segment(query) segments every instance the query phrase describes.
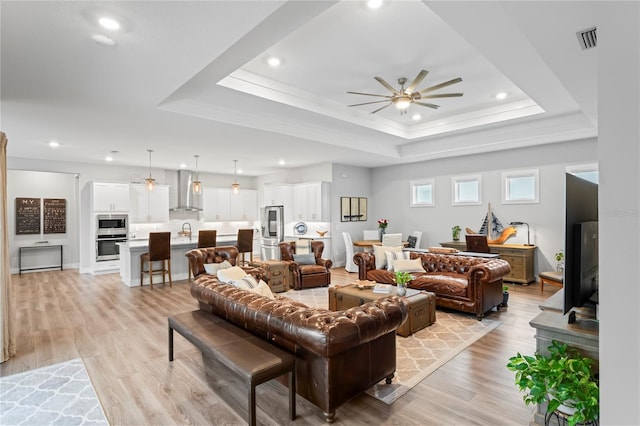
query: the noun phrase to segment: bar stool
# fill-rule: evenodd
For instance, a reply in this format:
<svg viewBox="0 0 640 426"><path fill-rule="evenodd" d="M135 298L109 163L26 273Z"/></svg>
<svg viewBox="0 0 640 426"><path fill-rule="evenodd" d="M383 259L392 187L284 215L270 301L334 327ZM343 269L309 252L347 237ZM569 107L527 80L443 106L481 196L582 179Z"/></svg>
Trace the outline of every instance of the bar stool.
<svg viewBox="0 0 640 426"><path fill-rule="evenodd" d="M217 230L200 230L198 236L198 241L197 248L215 247L217 242Z"/></svg>
<svg viewBox="0 0 640 426"><path fill-rule="evenodd" d="M170 248L171 240L171 232L153 232L149 234L149 251L140 255L140 279L141 287L143 284L143 274L149 274L150 282L150 288L153 289L153 274L157 274L162 273L163 279L163 283L165 283L165 274L168 274L170 287L172 286L171 267L171 252ZM162 269L153 271L153 261L162 261ZM149 269L144 271L144 261L148 262Z"/></svg>
<svg viewBox="0 0 640 426"><path fill-rule="evenodd" d="M240 264L248 264L252 261L253 255L253 229L239 229L237 237L237 248L240 255ZM249 261L245 261L245 253L249 253Z"/></svg>
<svg viewBox="0 0 640 426"><path fill-rule="evenodd" d="M198 239L197 248L215 247L217 242L217 230L200 230L198 234ZM190 262L188 265L188 280L191 281L192 271Z"/></svg>

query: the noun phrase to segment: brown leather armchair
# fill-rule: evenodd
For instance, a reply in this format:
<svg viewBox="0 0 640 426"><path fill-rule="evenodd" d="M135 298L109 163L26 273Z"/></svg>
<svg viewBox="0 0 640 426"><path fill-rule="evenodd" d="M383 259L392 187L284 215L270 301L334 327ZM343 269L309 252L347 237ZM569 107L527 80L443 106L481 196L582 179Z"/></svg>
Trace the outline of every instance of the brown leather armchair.
<svg viewBox="0 0 640 426"><path fill-rule="evenodd" d="M293 258L296 253L296 241L280 242L281 260L287 263L289 268L293 274L293 286L295 290L315 287L328 286L331 281L331 275L330 270L332 266L332 261L328 259L321 259L325 244L321 241L311 241L311 254L315 260L315 264L303 264Z"/></svg>

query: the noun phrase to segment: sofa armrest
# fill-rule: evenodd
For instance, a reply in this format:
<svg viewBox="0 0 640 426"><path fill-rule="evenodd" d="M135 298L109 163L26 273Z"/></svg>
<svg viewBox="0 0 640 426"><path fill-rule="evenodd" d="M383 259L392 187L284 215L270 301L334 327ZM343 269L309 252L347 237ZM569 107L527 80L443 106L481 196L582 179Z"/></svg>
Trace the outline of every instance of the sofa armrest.
<svg viewBox="0 0 640 426"><path fill-rule="evenodd" d="M358 266L359 280L367 280L367 271L375 269L375 255L371 252L358 252L354 254L353 262Z"/></svg>
<svg viewBox="0 0 640 426"><path fill-rule="evenodd" d="M332 267L332 261L333 260L320 258L316 260L316 264L322 266L323 266L328 269L331 269Z"/></svg>
<svg viewBox="0 0 640 426"><path fill-rule="evenodd" d="M510 266L507 261L500 259L493 259L486 262L477 264L472 266L469 271L469 281L472 282L487 283L499 280L510 273Z"/></svg>

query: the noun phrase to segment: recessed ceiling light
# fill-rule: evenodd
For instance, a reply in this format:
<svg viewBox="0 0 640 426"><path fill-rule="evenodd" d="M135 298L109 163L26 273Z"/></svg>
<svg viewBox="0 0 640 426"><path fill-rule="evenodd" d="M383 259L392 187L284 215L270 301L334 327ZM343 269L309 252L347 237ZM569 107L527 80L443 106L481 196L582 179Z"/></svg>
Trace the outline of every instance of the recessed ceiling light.
<svg viewBox="0 0 640 426"><path fill-rule="evenodd" d="M105 157L105 161L111 162L112 160L113 162L113 158L111 154L109 154Z"/></svg>
<svg viewBox="0 0 640 426"><path fill-rule="evenodd" d="M59 142L55 141L56 140L52 140L48 143L50 147L55 148L59 147L60 146Z"/></svg>
<svg viewBox="0 0 640 426"><path fill-rule="evenodd" d="M280 159L278 162L278 164L282 166L286 164L286 163L284 159Z"/></svg>
<svg viewBox="0 0 640 426"><path fill-rule="evenodd" d="M115 20L111 18L105 17L101 17L98 21L101 26L107 29L112 30L116 30L120 29L120 24Z"/></svg>
<svg viewBox="0 0 640 426"><path fill-rule="evenodd" d="M178 166L182 169L185 169L186 168L186 164L184 163L182 163Z"/></svg>
<svg viewBox="0 0 640 426"><path fill-rule="evenodd" d="M371 9L377 9L381 7L383 3L383 1L381 0L368 0L367 2L367 6Z"/></svg>
<svg viewBox="0 0 640 426"><path fill-rule="evenodd" d="M495 95L495 97L496 99L501 100L505 99L507 97L507 93L503 92L500 92Z"/></svg>
<svg viewBox="0 0 640 426"><path fill-rule="evenodd" d="M279 67L281 64L281 60L277 57L271 57L269 58L268 58L267 62L270 67L275 68Z"/></svg>
<svg viewBox="0 0 640 426"><path fill-rule="evenodd" d="M105 46L115 46L116 42L112 39L106 36L99 34L95 34L90 37L97 43L97 44Z"/></svg>
<svg viewBox="0 0 640 426"><path fill-rule="evenodd" d="M421 119L421 115L417 113L415 114L413 114L412 119L415 121L417 121Z"/></svg>

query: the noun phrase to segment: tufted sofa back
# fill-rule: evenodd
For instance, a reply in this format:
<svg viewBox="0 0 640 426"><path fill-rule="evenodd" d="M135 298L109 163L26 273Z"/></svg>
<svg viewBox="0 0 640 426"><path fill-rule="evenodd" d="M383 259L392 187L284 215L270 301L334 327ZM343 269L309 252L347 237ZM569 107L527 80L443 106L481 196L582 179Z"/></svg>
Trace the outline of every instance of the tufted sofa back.
<svg viewBox="0 0 640 426"><path fill-rule="evenodd" d="M205 273L204 264L216 263L220 263L226 260L233 266L235 266L238 253L236 246L219 246L215 247L199 248L190 250L185 254L189 261L194 277Z"/></svg>

